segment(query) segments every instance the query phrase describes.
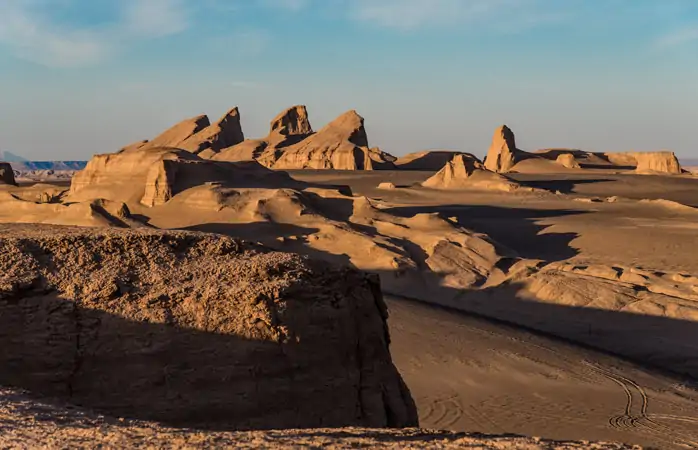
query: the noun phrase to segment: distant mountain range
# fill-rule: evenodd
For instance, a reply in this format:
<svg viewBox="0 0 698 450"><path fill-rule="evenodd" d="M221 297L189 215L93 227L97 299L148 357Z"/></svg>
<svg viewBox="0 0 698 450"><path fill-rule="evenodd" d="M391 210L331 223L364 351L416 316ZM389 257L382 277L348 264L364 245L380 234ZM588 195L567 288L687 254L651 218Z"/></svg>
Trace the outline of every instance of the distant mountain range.
<svg viewBox="0 0 698 450"><path fill-rule="evenodd" d="M20 156L5 150L0 150L0 161L11 162L22 162L27 161L26 159Z"/></svg>
<svg viewBox="0 0 698 450"><path fill-rule="evenodd" d="M24 171L47 170L59 171L74 170L82 170L86 165L88 161L21 161L23 162L15 161L9 161L14 171Z"/></svg>

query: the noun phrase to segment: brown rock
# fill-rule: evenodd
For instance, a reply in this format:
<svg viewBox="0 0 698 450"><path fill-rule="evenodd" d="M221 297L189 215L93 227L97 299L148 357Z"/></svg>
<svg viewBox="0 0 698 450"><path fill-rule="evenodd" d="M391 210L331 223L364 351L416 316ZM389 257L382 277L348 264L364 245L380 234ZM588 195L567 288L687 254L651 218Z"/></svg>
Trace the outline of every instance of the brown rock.
<svg viewBox="0 0 698 450"><path fill-rule="evenodd" d="M69 399L79 404L114 416L153 420L172 425L224 429L271 429L350 426L400 427L417 425L416 407L390 358L386 308L377 279L349 268L335 268L291 254L273 252L221 236L198 233L46 227L0 226L0 299L9 301L0 302L0 384L18 386L36 394Z"/></svg>
<svg viewBox="0 0 698 450"><path fill-rule="evenodd" d="M491 146L486 157L484 164L487 169L494 172L504 173L509 172L514 165L521 159L519 156L520 151L516 148L515 136L511 129L504 125L495 130Z"/></svg>
<svg viewBox="0 0 698 450"><path fill-rule="evenodd" d="M99 199L155 206L165 203L177 194L193 187L213 184L225 187L266 188L294 187L303 184L292 180L285 172L275 172L266 168L255 161L233 163L220 161L205 160L184 150L168 148L147 148L136 151L94 156L83 170L77 173L72 180L68 198L72 202Z"/></svg>
<svg viewBox="0 0 698 450"><path fill-rule="evenodd" d="M430 150L428 151L424 151L412 153L406 155L398 158L394 163L397 168L403 170L413 170L436 171L440 170L458 154L462 154L461 152L440 150Z"/></svg>
<svg viewBox="0 0 698 450"><path fill-rule="evenodd" d="M569 153L562 153L557 156L556 162L564 167L572 169L577 169L581 167L574 157L574 155Z"/></svg>
<svg viewBox="0 0 698 450"><path fill-rule="evenodd" d="M149 141L147 140L142 140L135 142L126 146L121 149L120 148L120 152L128 152L135 151L142 148L147 145Z"/></svg>
<svg viewBox="0 0 698 450"><path fill-rule="evenodd" d="M292 135L308 135L314 132L313 131L308 116L306 106L302 105L297 105L287 109L279 114L271 121L270 128L270 134L278 133L285 136Z"/></svg>
<svg viewBox="0 0 698 450"><path fill-rule="evenodd" d="M210 123L208 116L204 115L200 115L190 119L185 120L175 125L164 132L141 148L154 148L163 147L178 148L188 139L208 127Z"/></svg>
<svg viewBox="0 0 698 450"><path fill-rule="evenodd" d="M493 190L509 192L519 188L518 184L512 180L504 176L488 170L477 158L472 155L466 154L461 154L456 156L449 162L437 173L422 183L422 186L437 189L472 189Z"/></svg>
<svg viewBox="0 0 698 450"><path fill-rule="evenodd" d="M637 162L636 171L642 173L682 174L682 170L678 160L673 152L665 151L661 152L635 152L631 154Z"/></svg>
<svg viewBox="0 0 698 450"><path fill-rule="evenodd" d="M343 114L317 132L304 139L299 143L286 147L277 156L273 164L273 168L280 169L305 169L372 170L394 168L394 157L375 148L369 148L363 119L356 111L352 110Z"/></svg>
<svg viewBox="0 0 698 450"><path fill-rule="evenodd" d="M217 152L224 148L231 147L244 141L244 135L241 127L239 110L236 106L220 118L219 120L188 138L179 144L174 146L180 148L196 153L206 150L210 150Z"/></svg>
<svg viewBox="0 0 698 450"><path fill-rule="evenodd" d="M262 139L247 139L240 144L224 149L210 158L219 161L241 161L254 160L260 157L264 151L269 145L269 141ZM205 157L201 153L200 156Z"/></svg>
<svg viewBox="0 0 698 450"><path fill-rule="evenodd" d="M10 163L0 162L0 185L6 184L11 185L16 185L16 183L14 175L14 171Z"/></svg>

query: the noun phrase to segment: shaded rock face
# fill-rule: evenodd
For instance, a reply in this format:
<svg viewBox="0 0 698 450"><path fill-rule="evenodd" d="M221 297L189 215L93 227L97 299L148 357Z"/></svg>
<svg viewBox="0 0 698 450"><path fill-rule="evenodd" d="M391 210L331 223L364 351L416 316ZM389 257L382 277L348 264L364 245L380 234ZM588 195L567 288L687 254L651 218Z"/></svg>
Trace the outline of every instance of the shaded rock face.
<svg viewBox="0 0 698 450"><path fill-rule="evenodd" d="M216 185L226 187L249 188L295 187L301 184L291 179L286 173L272 171L255 161L239 162L224 162L205 160L184 150L167 148L147 149L95 156L88 163L85 169L79 172L73 177L70 190L68 194L70 201L83 201L98 198L122 202L140 203L147 206L156 206L164 204L177 194L193 187L205 185Z"/></svg>
<svg viewBox="0 0 698 450"><path fill-rule="evenodd" d="M210 150L216 152L244 141L244 136L241 125L239 110L235 107L222 116L217 122L207 127L175 146L198 154L205 150Z"/></svg>
<svg viewBox="0 0 698 450"><path fill-rule="evenodd" d="M74 403L121 417L155 420L174 425L227 429L293 428L350 426L399 427L417 425L416 407L390 358L386 308L376 279L355 270L316 264L297 255L269 251L217 235L179 232L98 230L55 227L0 227L0 384L19 386L38 394L69 398Z"/></svg>
<svg viewBox="0 0 698 450"><path fill-rule="evenodd" d="M375 148L369 148L367 135L364 126L364 120L356 111L352 110L343 114L317 132L298 143L285 148L277 156L273 163L266 163L277 169L326 169L349 170L369 170L394 168L393 162L395 158Z"/></svg>
<svg viewBox="0 0 698 450"><path fill-rule="evenodd" d="M564 153L557 156L556 162L564 167L569 168L579 168L581 167L574 157L574 155L569 153Z"/></svg>
<svg viewBox="0 0 698 450"><path fill-rule="evenodd" d="M307 135L313 132L308 116L306 106L302 105L298 105L287 109L279 114L271 121L270 128L270 134L276 133L287 136L290 135Z"/></svg>
<svg viewBox="0 0 698 450"><path fill-rule="evenodd" d="M95 155L88 163L84 169L76 173L72 179L69 195L73 201L79 201L98 198L127 202L132 201L138 202L143 195L144 181L151 167L155 163L164 159L200 159L185 150L169 148L145 148L138 150L109 154Z"/></svg>
<svg viewBox="0 0 698 450"><path fill-rule="evenodd" d="M422 183L422 186L437 189L476 189L493 190L509 192L519 188L518 184L504 176L500 175L489 170L473 155L465 154L460 154L455 156L437 173Z"/></svg>
<svg viewBox="0 0 698 450"><path fill-rule="evenodd" d="M293 186L294 182L284 173L280 173L269 170L255 161L240 162L238 163L195 160L163 159L151 166L144 182L145 186L141 204L152 207L164 204L177 194L191 188L208 184L223 187L256 188Z"/></svg>
<svg viewBox="0 0 698 450"><path fill-rule="evenodd" d="M512 130L504 124L495 131L491 146L486 157L484 164L487 169L494 172L504 173L510 171L513 166L521 159L519 156L520 151L516 149L515 136Z"/></svg>
<svg viewBox="0 0 698 450"><path fill-rule="evenodd" d="M146 140L139 141L122 148L120 152L131 152L148 149L163 148L163 147L181 149L197 154L203 151L217 152L224 148L236 145L244 140L240 119L240 114L238 108L234 107L223 115L217 122L211 124L207 115L202 115L180 122L150 141Z"/></svg>
<svg viewBox="0 0 698 450"><path fill-rule="evenodd" d="M240 144L223 150L219 154L206 156L219 161L239 161L255 159L267 167L277 169L317 169L362 170L395 169L393 162L396 158L376 148L370 148L364 125L364 119L355 111L348 111L314 134L308 120L306 107L302 106L295 106L283 112L272 121L270 134L265 139L247 140Z"/></svg>
<svg viewBox="0 0 698 450"><path fill-rule="evenodd" d="M14 174L14 171L10 163L0 162L0 185L5 184L12 185L16 185Z"/></svg>

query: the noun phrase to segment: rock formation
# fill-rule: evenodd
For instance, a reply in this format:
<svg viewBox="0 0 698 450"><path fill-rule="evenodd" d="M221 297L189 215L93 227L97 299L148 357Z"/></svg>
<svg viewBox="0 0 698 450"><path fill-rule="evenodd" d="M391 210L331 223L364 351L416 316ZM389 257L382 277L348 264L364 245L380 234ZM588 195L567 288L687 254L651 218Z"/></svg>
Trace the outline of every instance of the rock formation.
<svg viewBox="0 0 698 450"><path fill-rule="evenodd" d="M69 194L70 201L84 201L98 198L129 203L138 203L148 206L156 206L165 203L175 195L193 187L216 184L228 187L239 187L246 188L265 187L269 188L292 187L301 184L294 181L285 173L271 171L254 161L236 163L205 160L184 150L169 148L145 148L135 151L101 155L95 155L85 168L73 177Z"/></svg>
<svg viewBox="0 0 698 450"><path fill-rule="evenodd" d="M210 122L208 116L204 115L200 115L195 117L185 120L171 127L150 141L146 143L143 147L153 148L162 147L180 148L179 146L196 134L210 126Z"/></svg>
<svg viewBox="0 0 698 450"><path fill-rule="evenodd" d="M221 161L243 161L257 159L265 166L272 167L278 156L277 153L283 148L301 141L313 133L308 117L307 108L303 105L296 105L281 112L271 121L269 134L264 139L249 139L215 153L208 152L200 156Z"/></svg>
<svg viewBox="0 0 698 450"><path fill-rule="evenodd" d="M223 150L216 155L206 154L205 156L218 161L238 161L255 159L265 166L276 169L319 169L360 170L393 169L395 158L377 148L370 148L364 126L364 119L352 110L343 114L314 134L312 130L305 106L294 106L282 112L271 122L269 135L262 139L247 140L237 145Z"/></svg>
<svg viewBox="0 0 698 450"><path fill-rule="evenodd" d="M270 128L270 134L277 133L284 136L295 135L308 135L314 132L313 131L309 120L306 106L302 105L296 105L282 112L271 121Z"/></svg>
<svg viewBox="0 0 698 450"><path fill-rule="evenodd" d="M459 154L454 157L437 173L422 183L422 186L437 189L473 189L492 190L509 192L519 188L518 184L504 176L489 170L473 155L465 154Z"/></svg>
<svg viewBox="0 0 698 450"><path fill-rule="evenodd" d="M376 278L348 268L333 268L292 254L273 252L218 235L179 232L98 230L37 226L33 228L0 225L0 300L0 365L0 384L17 386L41 395L65 398L115 416L159 421L170 425L232 429L269 429L348 426L401 427L417 425L416 407L390 357L386 307Z"/></svg>
<svg viewBox="0 0 698 450"><path fill-rule="evenodd" d="M215 152L219 151L224 148L232 146L244 141L244 135L241 127L239 110L236 106L226 113L216 122L207 127L175 146L192 152L197 153L209 149Z"/></svg>
<svg viewBox="0 0 698 450"><path fill-rule="evenodd" d="M573 169L577 169L581 167L572 154L568 153L564 153L557 156L556 161L557 163L566 168Z"/></svg>
<svg viewBox="0 0 698 450"><path fill-rule="evenodd" d="M493 172L504 173L508 172L512 169L514 165L522 159L522 152L516 148L515 136L512 130L504 124L495 130L492 142L484 163L485 168Z"/></svg>
<svg viewBox="0 0 698 450"><path fill-rule="evenodd" d="M234 107L223 115L217 122L211 124L208 116L202 115L180 122L150 141L145 140L139 141L122 148L119 152L129 152L141 150L167 147L186 150L196 154L206 150L210 150L215 153L224 148L238 144L244 140L238 107Z"/></svg>
<svg viewBox="0 0 698 450"><path fill-rule="evenodd" d="M682 172L681 165L673 152L666 151L662 152L634 152L629 154L634 157L637 163L635 171L639 173L651 173L674 174L681 174Z"/></svg>
<svg viewBox="0 0 698 450"><path fill-rule="evenodd" d="M284 148L280 155L273 164L274 169L326 169L349 170L370 170L394 168L393 162L395 158L375 148L369 148L367 135L364 126L364 120L356 111L352 110L343 114L317 132L298 143Z"/></svg>
<svg viewBox="0 0 698 450"><path fill-rule="evenodd" d="M403 170L412 170L437 171L441 169L457 155L462 152L439 150L430 150L428 151L424 151L412 153L406 155L398 158L394 163L397 168Z"/></svg>
<svg viewBox="0 0 698 450"><path fill-rule="evenodd" d="M0 162L0 185L6 184L7 185L16 185L14 171L10 163Z"/></svg>

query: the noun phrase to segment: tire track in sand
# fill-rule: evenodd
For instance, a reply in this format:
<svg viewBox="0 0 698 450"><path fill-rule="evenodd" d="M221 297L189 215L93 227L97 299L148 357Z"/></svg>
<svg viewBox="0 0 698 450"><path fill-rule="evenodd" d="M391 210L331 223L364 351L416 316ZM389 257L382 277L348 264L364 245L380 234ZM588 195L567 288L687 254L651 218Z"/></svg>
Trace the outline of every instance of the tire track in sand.
<svg viewBox="0 0 698 450"><path fill-rule="evenodd" d="M649 400L647 393L639 384L632 380L586 361L583 363L592 370L620 386L626 395L626 403L623 414L610 417L608 422L612 427L620 429L631 428L637 428L652 435L656 438L687 447L698 449L698 441L694 436L676 431L670 427L656 421L661 418L677 420L685 419L698 422L698 419L687 417L663 415L654 415L648 414Z"/></svg>

